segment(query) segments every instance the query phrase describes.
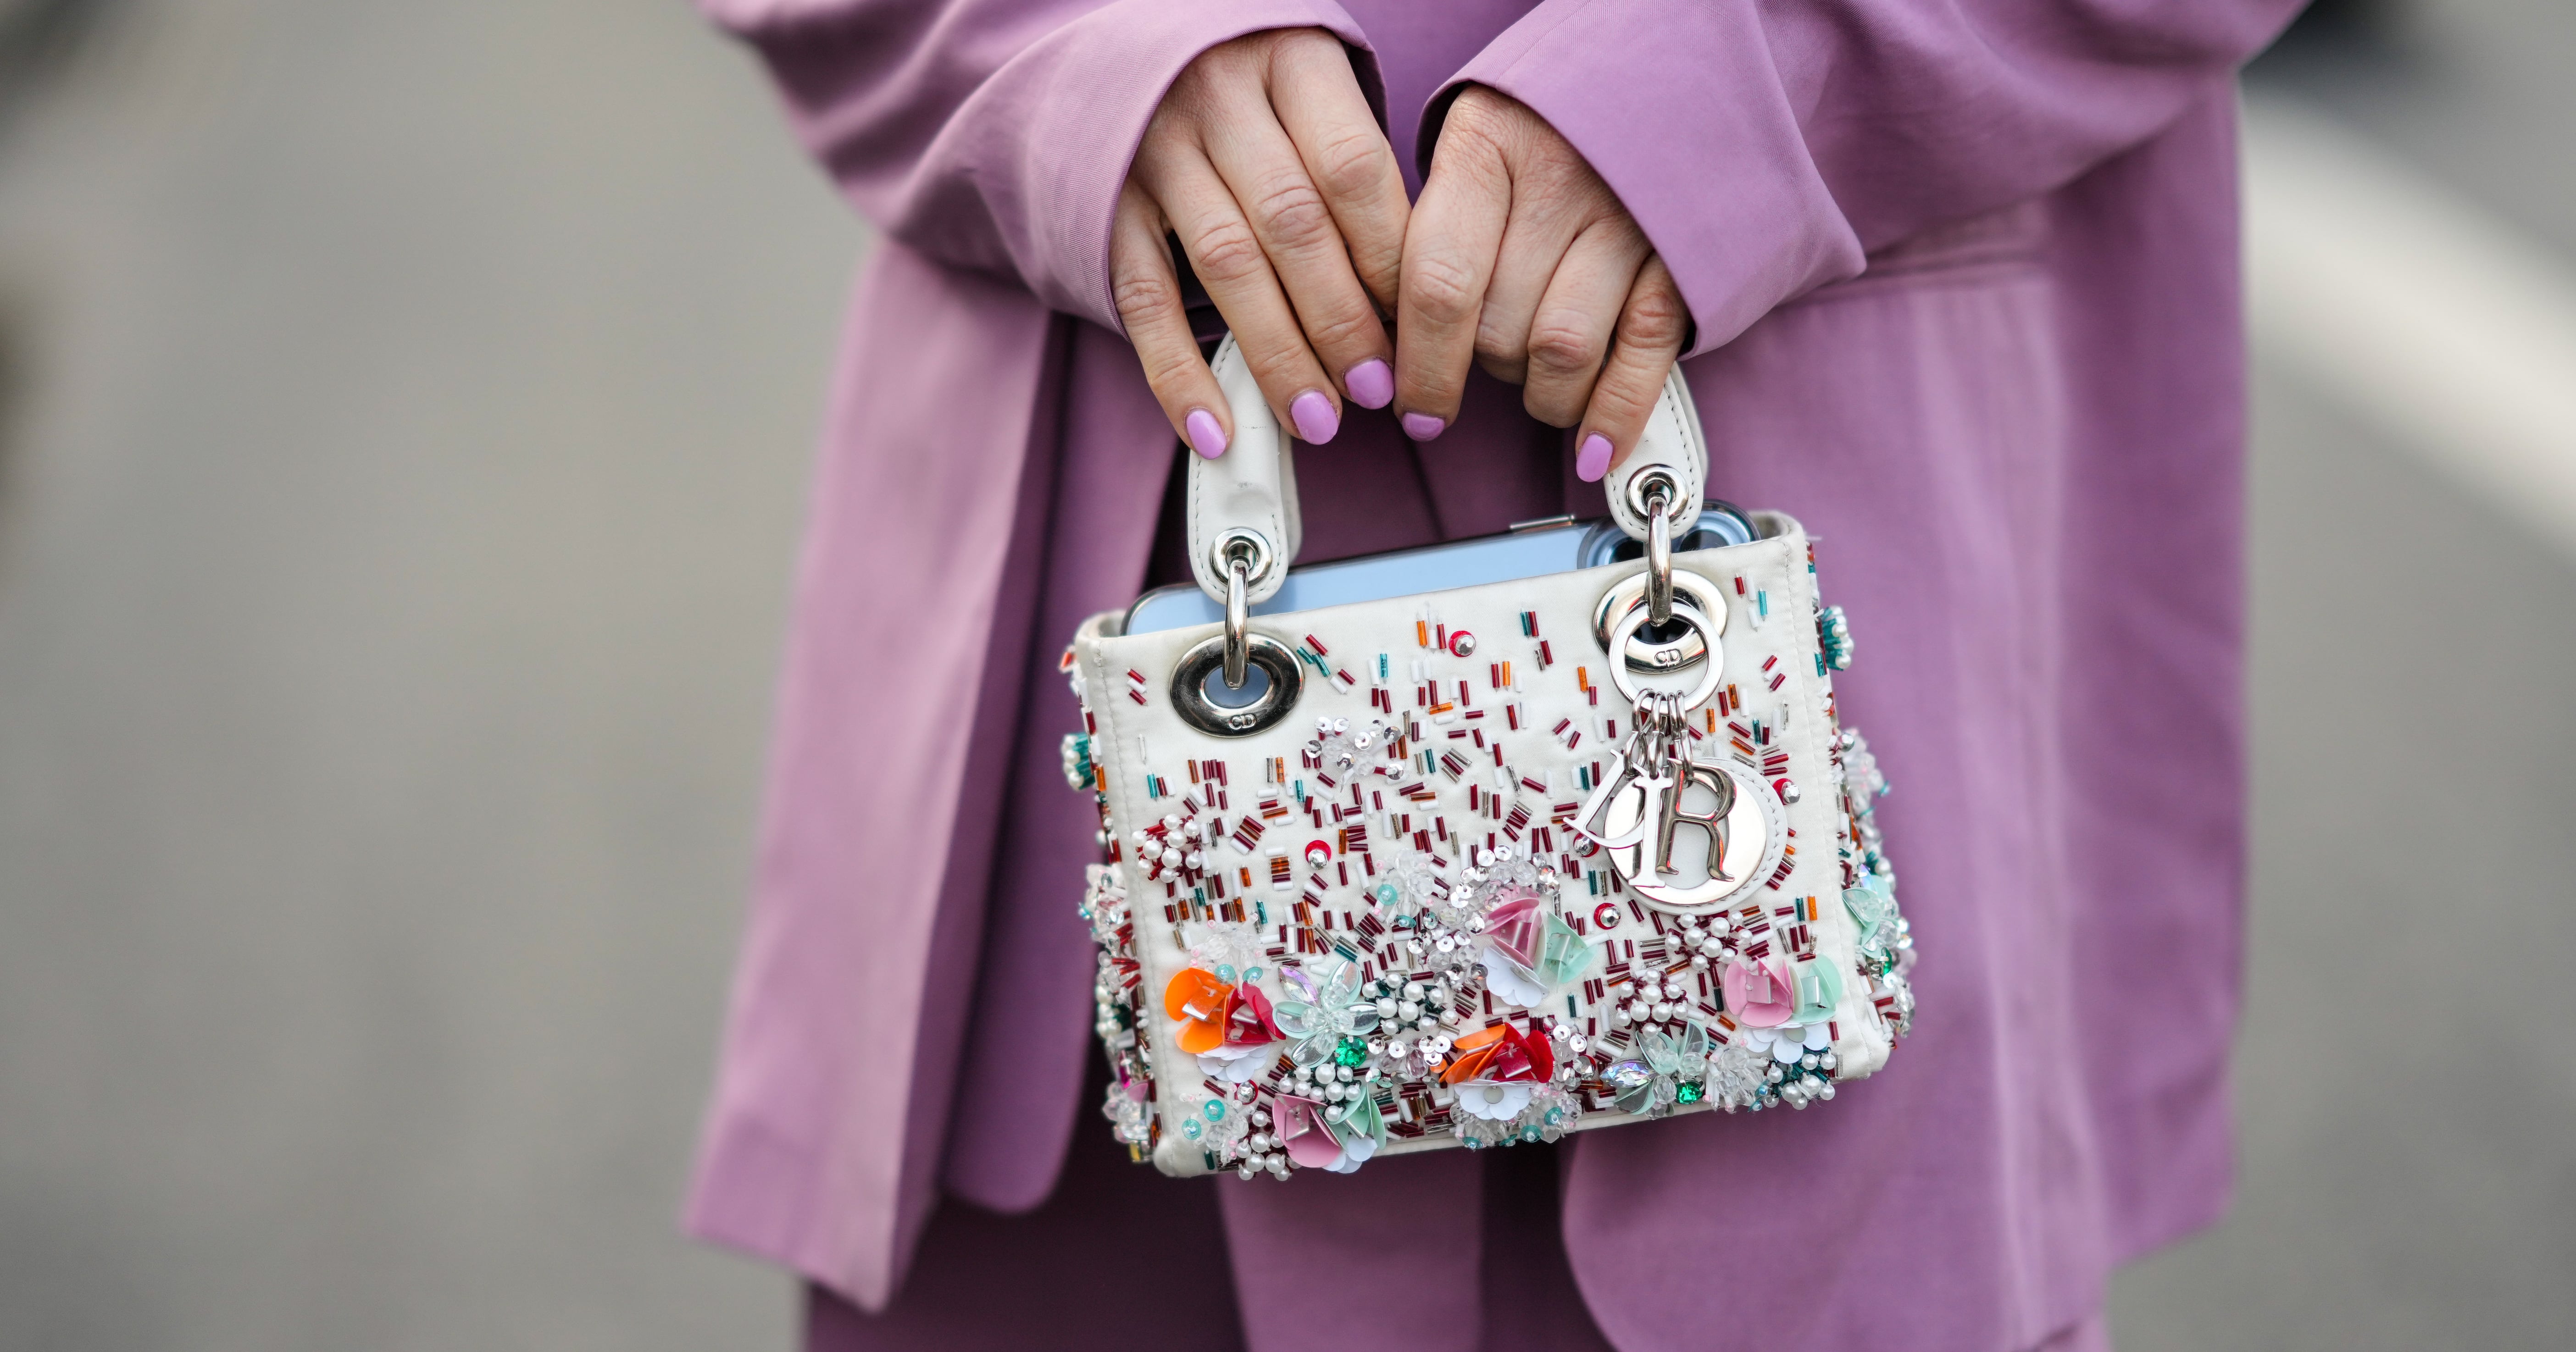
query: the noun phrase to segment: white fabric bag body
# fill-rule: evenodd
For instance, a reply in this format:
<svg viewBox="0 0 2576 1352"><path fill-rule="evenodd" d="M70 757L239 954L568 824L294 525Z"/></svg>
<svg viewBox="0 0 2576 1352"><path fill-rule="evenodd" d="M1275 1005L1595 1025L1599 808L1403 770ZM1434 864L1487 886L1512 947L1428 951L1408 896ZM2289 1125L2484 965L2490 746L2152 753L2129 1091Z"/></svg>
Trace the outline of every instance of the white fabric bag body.
<svg viewBox="0 0 2576 1352"><path fill-rule="evenodd" d="M1680 1112L1806 1108L1881 1067L1911 1016L1911 949L1869 811L1883 785L1864 743L1837 723L1831 673L1849 659L1848 630L1818 599L1812 547L1796 520L1755 511L1752 543L1671 553L1699 513L1707 459L1687 389L1676 370L1637 450L1606 482L1613 519L1649 546L1645 558L1514 581L1258 617L1247 608L1276 591L1297 548L1297 508L1289 449L1229 338L1215 360L1238 430L1226 456L1190 465L1190 541L1196 580L1230 610L1230 622L1124 636L1118 612L1087 621L1065 658L1086 723L1066 744L1068 777L1097 796L1106 861L1093 866L1083 911L1101 945L1097 1025L1115 1072L1104 1109L1120 1136L1167 1174L1351 1171L1378 1153L1519 1143ZM1669 559L1668 619L1657 621L1653 562Z"/></svg>

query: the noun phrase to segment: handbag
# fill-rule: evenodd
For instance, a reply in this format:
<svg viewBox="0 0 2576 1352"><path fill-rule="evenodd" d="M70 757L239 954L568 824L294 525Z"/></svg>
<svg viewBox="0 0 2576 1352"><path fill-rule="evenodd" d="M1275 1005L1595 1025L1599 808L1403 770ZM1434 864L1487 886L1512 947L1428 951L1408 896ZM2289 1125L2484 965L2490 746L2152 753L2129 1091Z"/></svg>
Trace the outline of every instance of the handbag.
<svg viewBox="0 0 2576 1352"><path fill-rule="evenodd" d="M1609 515L1643 556L1541 576L1278 614L1250 613L1279 589L1300 544L1299 507L1289 444L1229 336L1212 361L1237 431L1220 459L1188 458L1188 532L1194 581L1225 608L1222 623L1126 634L1123 611L1091 617L1062 659L1083 714L1064 750L1069 783L1095 796L1105 857L1090 866L1080 913L1097 942L1096 1027L1113 1071L1102 1110L1133 1155L1172 1175L1350 1172L1377 1154L1534 1142L1682 1113L1806 1108L1880 1068L1911 1022L1913 948L1872 812L1886 785L1864 740L1838 723L1832 680L1853 652L1847 619L1817 600L1813 543L1789 516L1754 511L1750 543L1676 552L1701 513L1707 462L1698 416L1676 369L1635 452L1605 480Z"/></svg>

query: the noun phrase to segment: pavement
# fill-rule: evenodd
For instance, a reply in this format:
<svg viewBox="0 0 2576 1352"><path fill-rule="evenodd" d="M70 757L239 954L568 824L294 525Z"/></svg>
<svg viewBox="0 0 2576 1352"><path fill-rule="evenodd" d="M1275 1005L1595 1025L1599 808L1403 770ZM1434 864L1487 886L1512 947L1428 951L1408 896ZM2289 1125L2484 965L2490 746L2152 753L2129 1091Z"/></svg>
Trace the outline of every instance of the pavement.
<svg viewBox="0 0 2576 1352"><path fill-rule="evenodd" d="M302 1352L307 1349L787 1347L796 1319L784 1278L680 1240L674 1225L738 931L784 600L836 321L864 235L788 141L758 74L676 0L129 0L0 129L0 1348ZM2396 414L2368 353L2258 316L2253 491L2254 908L2239 1081L2242 1193L2229 1223L2119 1274L2110 1309L2125 1350L2576 1346L2576 1071L2553 978L2576 933L2559 849L2576 795L2576 550L2557 528L2546 426L2499 452L2482 378L2513 360L2431 362ZM2564 170L2576 18L2550 0L2414 8L2373 39L2266 60L2256 87L2436 187L2478 237L2521 240L2503 293L2544 295L2576 252L2576 176Z"/></svg>

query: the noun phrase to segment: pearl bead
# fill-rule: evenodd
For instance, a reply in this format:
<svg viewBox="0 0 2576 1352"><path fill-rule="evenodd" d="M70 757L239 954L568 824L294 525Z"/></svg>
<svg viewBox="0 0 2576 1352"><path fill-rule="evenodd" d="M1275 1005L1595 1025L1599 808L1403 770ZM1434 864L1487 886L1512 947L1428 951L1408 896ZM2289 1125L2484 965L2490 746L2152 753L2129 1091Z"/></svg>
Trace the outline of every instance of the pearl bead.
<svg viewBox="0 0 2576 1352"><path fill-rule="evenodd" d="M1711 964L1710 958L1705 954L1694 954L1690 959L1693 969L1705 971Z"/></svg>
<svg viewBox="0 0 2576 1352"><path fill-rule="evenodd" d="M1404 999L1410 1001L1418 1001L1422 999L1426 989L1421 981L1407 980L1403 985L1401 994Z"/></svg>
<svg viewBox="0 0 2576 1352"><path fill-rule="evenodd" d="M1657 1021L1669 1020L1673 1013L1673 1008L1670 1002L1658 1001L1650 1007L1652 1018Z"/></svg>
<svg viewBox="0 0 2576 1352"><path fill-rule="evenodd" d="M1381 1018L1391 1018L1396 1017L1399 1011L1399 1006L1397 1001L1389 997L1381 997L1374 1001L1374 1006Z"/></svg>

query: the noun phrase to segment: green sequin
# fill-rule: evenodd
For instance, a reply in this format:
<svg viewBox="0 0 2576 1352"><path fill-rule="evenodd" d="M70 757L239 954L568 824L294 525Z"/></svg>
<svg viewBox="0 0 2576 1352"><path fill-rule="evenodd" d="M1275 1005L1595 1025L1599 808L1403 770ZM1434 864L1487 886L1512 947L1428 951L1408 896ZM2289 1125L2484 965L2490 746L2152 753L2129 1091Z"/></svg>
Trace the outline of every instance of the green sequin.
<svg viewBox="0 0 2576 1352"><path fill-rule="evenodd" d="M1365 1063L1367 1056L1366 1044L1358 1039L1343 1038L1331 1058L1336 1065L1355 1068Z"/></svg>
<svg viewBox="0 0 2576 1352"><path fill-rule="evenodd" d="M1676 1086L1676 1098L1678 1102L1686 1104L1699 1101L1704 1095L1704 1085L1699 1082L1686 1082Z"/></svg>

